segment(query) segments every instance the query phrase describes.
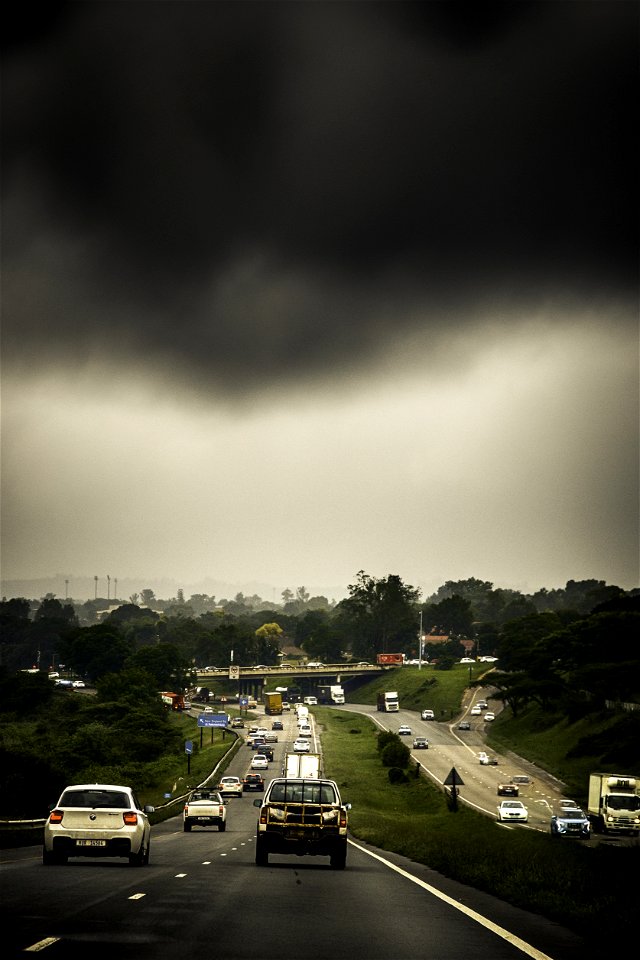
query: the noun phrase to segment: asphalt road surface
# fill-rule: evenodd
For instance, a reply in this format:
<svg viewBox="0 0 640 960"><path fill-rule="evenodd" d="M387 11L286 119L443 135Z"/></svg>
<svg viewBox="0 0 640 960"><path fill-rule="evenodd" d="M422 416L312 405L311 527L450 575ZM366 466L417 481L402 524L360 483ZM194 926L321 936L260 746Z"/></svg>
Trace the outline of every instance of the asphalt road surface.
<svg viewBox="0 0 640 960"><path fill-rule="evenodd" d="M24 957L35 951L47 958L67 958L131 960L200 957L229 960L403 960L518 960L524 956L544 960L584 960L590 951L581 939L557 925L451 880L407 859L350 840L346 871L332 871L327 858L271 856L268 868L258 868L254 862L257 811L253 805L254 794L229 799L227 831L199 827L185 835L180 816L153 827L150 866L132 869L125 860L71 859L67 865L43 867L40 847L2 851L0 866L3 956ZM413 713L409 721L433 741L429 762L442 752L442 770L459 754L461 771L472 780L473 759L463 759L466 750L442 724L416 723ZM280 774L283 755L295 737L295 717L286 715L268 778ZM252 752L243 744L226 772L242 776L248 771ZM391 719L398 724L407 718L398 713Z"/></svg>

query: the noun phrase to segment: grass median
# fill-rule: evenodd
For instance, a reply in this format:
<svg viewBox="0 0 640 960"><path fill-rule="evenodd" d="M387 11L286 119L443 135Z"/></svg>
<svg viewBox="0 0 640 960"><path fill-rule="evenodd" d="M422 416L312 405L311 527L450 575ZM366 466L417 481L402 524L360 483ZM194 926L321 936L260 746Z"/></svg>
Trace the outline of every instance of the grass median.
<svg viewBox="0 0 640 960"><path fill-rule="evenodd" d="M473 886L556 921L597 942L613 938L619 944L630 942L637 901L637 881L640 853L637 847L616 848L585 845L570 839L558 839L523 828L508 829L460 804L456 813L449 809L446 798L434 785L410 769L405 783L391 784L377 748L377 727L367 716L316 707L314 714L321 727L325 770L338 784L344 799L354 805L350 815L350 829L353 837L426 865L451 878Z"/></svg>

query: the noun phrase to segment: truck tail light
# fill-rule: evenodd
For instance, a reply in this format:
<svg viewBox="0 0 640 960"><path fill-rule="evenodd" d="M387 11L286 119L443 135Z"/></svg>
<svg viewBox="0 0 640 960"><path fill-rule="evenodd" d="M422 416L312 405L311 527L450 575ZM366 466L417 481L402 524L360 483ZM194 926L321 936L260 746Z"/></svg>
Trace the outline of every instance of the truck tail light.
<svg viewBox="0 0 640 960"><path fill-rule="evenodd" d="M135 826L138 821L138 815L134 812L124 812L123 815L123 820L125 825L131 826Z"/></svg>
<svg viewBox="0 0 640 960"><path fill-rule="evenodd" d="M61 810L53 810L50 815L50 823L54 824L58 824L62 822L64 814Z"/></svg>
<svg viewBox="0 0 640 960"><path fill-rule="evenodd" d="M340 827L346 828L347 826L347 815L346 811L342 810L341 809L340 816Z"/></svg>

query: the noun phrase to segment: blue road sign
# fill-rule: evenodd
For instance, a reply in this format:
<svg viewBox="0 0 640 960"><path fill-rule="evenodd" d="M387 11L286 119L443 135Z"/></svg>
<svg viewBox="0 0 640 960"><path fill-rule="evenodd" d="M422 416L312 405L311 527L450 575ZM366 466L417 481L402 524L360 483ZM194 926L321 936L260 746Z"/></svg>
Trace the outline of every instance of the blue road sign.
<svg viewBox="0 0 640 960"><path fill-rule="evenodd" d="M193 750L193 742L190 740L186 740L185 743L185 753L188 754L192 754Z"/></svg>
<svg viewBox="0 0 640 960"><path fill-rule="evenodd" d="M226 713L222 714L217 714L199 713L197 720L197 725L200 727L205 727L226 728L228 724L228 718Z"/></svg>

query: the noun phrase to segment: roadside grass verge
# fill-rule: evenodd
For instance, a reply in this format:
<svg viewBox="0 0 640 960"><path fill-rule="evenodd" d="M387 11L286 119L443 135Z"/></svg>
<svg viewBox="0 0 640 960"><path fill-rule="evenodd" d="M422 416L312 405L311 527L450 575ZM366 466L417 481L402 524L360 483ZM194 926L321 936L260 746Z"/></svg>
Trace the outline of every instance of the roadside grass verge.
<svg viewBox="0 0 640 960"><path fill-rule="evenodd" d="M413 710L433 709L438 720L451 720L460 713L464 693L469 685L469 666L457 664L449 670L436 670L431 666L404 666L387 670L373 680L347 693L348 700L371 705L375 704L378 692L393 690L398 691L401 708ZM472 680L477 681L482 675L488 675L488 671L479 666L472 669Z"/></svg>
<svg viewBox="0 0 640 960"><path fill-rule="evenodd" d="M536 704L530 704L514 717L508 706L491 726L487 739L492 747L509 749L552 773L565 784L572 799L584 806L587 801L589 773L598 770L608 770L612 772L640 775L640 716L607 711L588 714L573 721L567 716L546 711Z"/></svg>
<svg viewBox="0 0 640 960"><path fill-rule="evenodd" d="M432 868L446 876L481 889L511 903L559 922L598 943L611 937L619 946L630 940L636 924L637 880L640 858L639 847L612 848L601 845L594 847L567 840L560 840L523 828L508 829L462 805L455 814L449 810L445 796L429 781L415 777L409 768L407 783L392 785L378 755L375 724L368 717L318 707L314 712L321 726L325 773L337 781L344 799L354 805L349 817L352 836L385 850L393 851Z"/></svg>

